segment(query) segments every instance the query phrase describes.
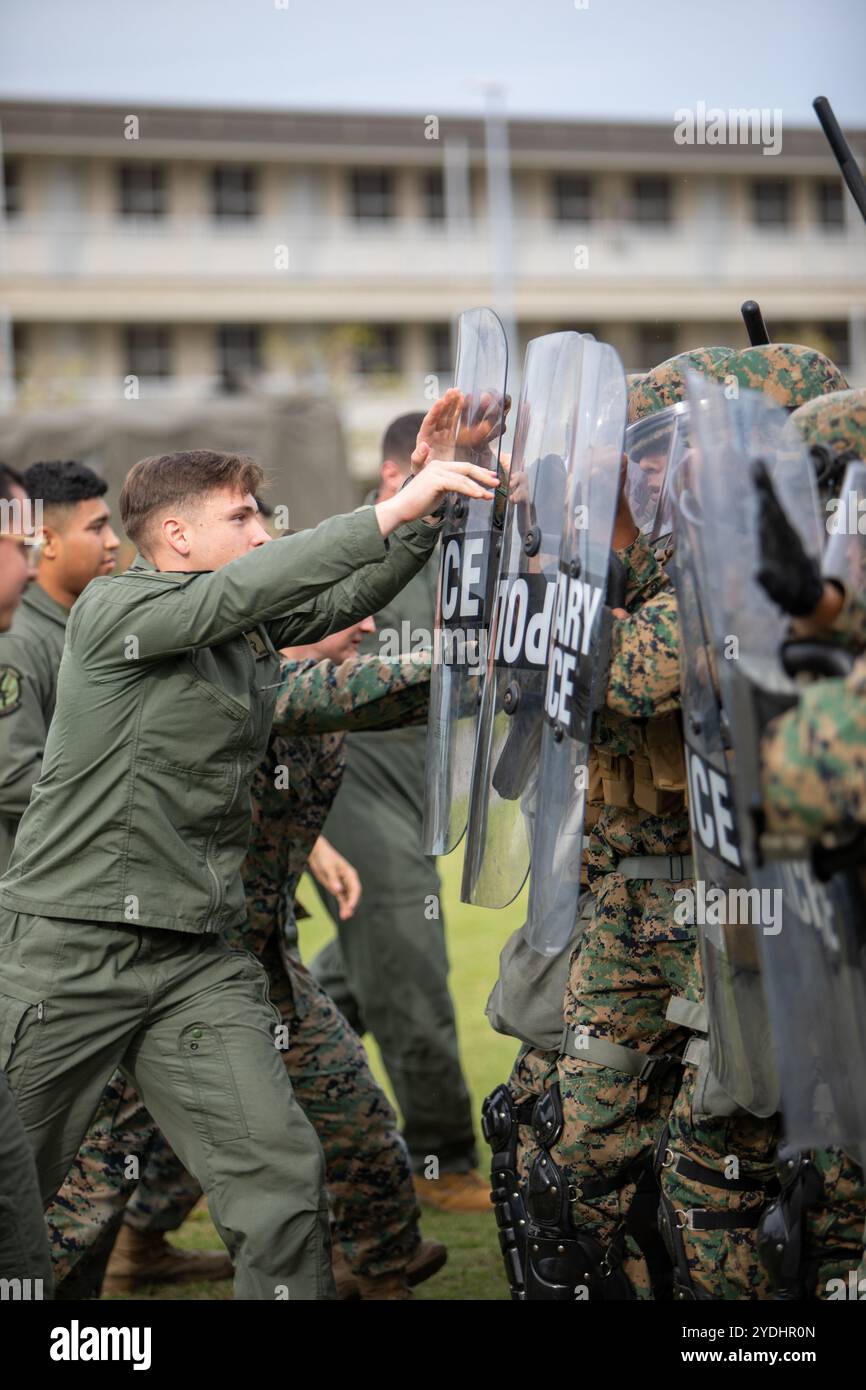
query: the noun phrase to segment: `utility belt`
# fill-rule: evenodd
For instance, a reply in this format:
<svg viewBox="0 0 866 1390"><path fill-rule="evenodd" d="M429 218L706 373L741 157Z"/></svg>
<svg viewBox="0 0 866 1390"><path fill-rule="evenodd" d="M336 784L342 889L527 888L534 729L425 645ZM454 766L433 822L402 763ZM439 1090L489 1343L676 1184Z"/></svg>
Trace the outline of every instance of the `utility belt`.
<svg viewBox="0 0 866 1390"><path fill-rule="evenodd" d="M581 1061L589 1061L633 1077L644 1084L665 1075L672 1067L681 1065L682 1058L679 1052L647 1054L630 1047L577 1031L573 1026L566 1026L563 1031L559 1053Z"/></svg>
<svg viewBox="0 0 866 1390"><path fill-rule="evenodd" d="M693 855L672 854L674 855L656 855L626 856L619 859L613 871L627 879L657 879L676 882L681 882L694 878Z"/></svg>

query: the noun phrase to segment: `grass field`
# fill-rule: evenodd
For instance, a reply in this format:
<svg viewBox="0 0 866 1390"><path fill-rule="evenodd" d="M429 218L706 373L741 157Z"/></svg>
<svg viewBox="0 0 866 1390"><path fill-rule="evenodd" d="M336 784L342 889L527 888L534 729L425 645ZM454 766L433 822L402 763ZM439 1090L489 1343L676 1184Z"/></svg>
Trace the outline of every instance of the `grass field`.
<svg viewBox="0 0 866 1390"><path fill-rule="evenodd" d="M481 1099L508 1075L518 1046L514 1040L493 1033L485 1017L484 1006L497 973L499 952L508 934L523 921L525 895L501 912L469 907L458 900L462 855L459 851L440 862L443 885L443 903L451 964L451 986L456 1005L463 1064L473 1100L477 1130ZM417 1290L415 1297L424 1300L507 1300L507 1296L493 1213L463 1216L432 1214L425 1207L422 1231L446 1243L450 1256L444 1270ZM334 931L312 885L303 883L300 897L312 915L301 923L301 947L304 958L309 961ZM205 1211L196 1211L174 1239L180 1246L219 1249L222 1244ZM182 1290L169 1286L152 1288L147 1296L158 1299L231 1299L230 1282L185 1286ZM393 1100L374 1042L366 1039L374 1072ZM484 1170L489 1150L479 1134L479 1149Z"/></svg>

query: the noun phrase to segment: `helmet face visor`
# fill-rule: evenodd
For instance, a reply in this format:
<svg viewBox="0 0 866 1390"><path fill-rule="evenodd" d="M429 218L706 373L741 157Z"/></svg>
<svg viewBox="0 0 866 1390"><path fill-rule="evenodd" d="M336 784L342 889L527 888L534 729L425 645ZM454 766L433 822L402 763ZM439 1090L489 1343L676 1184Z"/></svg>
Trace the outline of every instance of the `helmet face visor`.
<svg viewBox="0 0 866 1390"><path fill-rule="evenodd" d="M625 489L631 512L638 529L652 542L672 533L673 515L669 483L678 456L687 443L688 407L687 403L678 403L632 424L626 431L625 448L628 460Z"/></svg>

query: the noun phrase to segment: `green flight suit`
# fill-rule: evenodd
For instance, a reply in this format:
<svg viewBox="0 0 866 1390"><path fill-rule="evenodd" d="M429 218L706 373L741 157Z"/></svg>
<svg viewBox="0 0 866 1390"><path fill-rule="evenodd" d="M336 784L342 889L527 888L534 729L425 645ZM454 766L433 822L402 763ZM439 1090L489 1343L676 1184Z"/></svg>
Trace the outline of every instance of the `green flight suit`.
<svg viewBox="0 0 866 1390"><path fill-rule="evenodd" d="M55 706L57 673L62 654L69 611L49 595L33 580L25 592L8 631L0 634L0 875L5 871L10 858L18 824L28 804L32 788L39 777L48 729Z"/></svg>
<svg viewBox="0 0 866 1390"><path fill-rule="evenodd" d="M338 938L313 961L311 970L359 1032L370 1031L377 1041L403 1117L404 1133L415 1171L423 1171L428 1156L438 1157L440 1171L465 1171L477 1164L470 1097L461 1067L454 1008L448 985L448 966L440 882L435 863L421 848L427 727L349 734L345 777L323 832L358 871L364 892L352 919L341 923L332 901L322 893L337 926ZM435 604L435 567L429 566L376 614L377 634L368 639L367 650L410 651L433 633Z"/></svg>
<svg viewBox="0 0 866 1390"><path fill-rule="evenodd" d="M0 1056L36 1157L44 1202L51 1199L66 1175L109 1078L120 1064L177 1154L207 1192L212 1217L235 1262L236 1297L243 1299L312 1299L333 1297L322 1148L295 1099L273 1034L280 1017L269 1003L265 971L249 953L229 949L219 934L243 923L246 912L240 869L250 830L249 785L267 745L280 676L276 647L314 640L380 608L424 565L438 532L421 522L402 527L384 542L372 509L363 509L307 532L268 543L212 573L158 572L141 559L124 574L91 582L70 616L41 776L23 818L8 871L0 883Z"/></svg>
<svg viewBox="0 0 866 1390"><path fill-rule="evenodd" d="M56 674L60 662L69 610L56 602L35 582L29 583L9 630L0 634L0 874L5 868L11 854L18 823L29 801L31 788L39 777L45 740L55 702ZM21 1297L50 1297L52 1288L51 1264L32 1151L18 1115L7 1078L0 1071L0 1279L31 1281L20 1285Z"/></svg>

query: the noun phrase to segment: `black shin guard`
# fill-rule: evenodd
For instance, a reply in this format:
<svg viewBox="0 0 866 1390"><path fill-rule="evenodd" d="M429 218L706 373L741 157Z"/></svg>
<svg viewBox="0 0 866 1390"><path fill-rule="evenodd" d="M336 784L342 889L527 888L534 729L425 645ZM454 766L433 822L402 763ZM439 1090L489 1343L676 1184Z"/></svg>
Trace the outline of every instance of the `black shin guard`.
<svg viewBox="0 0 866 1390"><path fill-rule="evenodd" d="M625 1251L625 1229L620 1227L607 1248L592 1235L575 1229L571 1218L571 1195L567 1178L549 1152L561 1135L564 1121L559 1086L554 1085L536 1102L532 1122L541 1151L530 1168L527 1199L530 1221L526 1250L526 1301L618 1301L635 1299L634 1289L621 1266ZM600 1192L616 1189L614 1184L596 1184Z"/></svg>
<svg viewBox="0 0 866 1390"><path fill-rule="evenodd" d="M527 1212L522 1188L518 1180L517 1167L518 1125L529 1121L533 1100L517 1108L507 1086L501 1084L484 1100L482 1108L482 1132L493 1151L491 1163L491 1196L497 1220L499 1241L512 1299L519 1302L525 1300L524 1254L527 1225Z"/></svg>

